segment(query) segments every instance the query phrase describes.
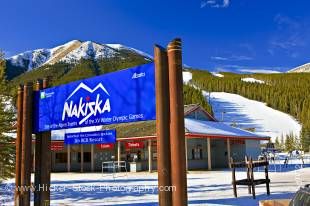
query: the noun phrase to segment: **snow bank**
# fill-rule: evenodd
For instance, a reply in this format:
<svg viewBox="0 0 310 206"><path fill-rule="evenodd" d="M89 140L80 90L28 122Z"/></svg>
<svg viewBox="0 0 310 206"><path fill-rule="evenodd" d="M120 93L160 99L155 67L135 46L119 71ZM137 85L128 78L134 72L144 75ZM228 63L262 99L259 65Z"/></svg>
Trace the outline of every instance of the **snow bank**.
<svg viewBox="0 0 310 206"><path fill-rule="evenodd" d="M128 177L118 177L113 180L112 176L104 175L103 177L101 173L53 173L51 176L51 206L67 205L84 206L122 205L141 206L153 206L158 205L158 197L156 189L157 185L157 173L150 173L142 172L140 173L128 173ZM229 170L223 171L200 171L194 172L190 171L187 175L188 191L188 205L193 206L214 205L237 205L241 206L258 205L259 200L270 199L290 199L304 182L310 182L309 174L310 168L303 168L295 171L275 173L270 171L269 176L272 182L271 187L271 195L267 196L265 186L257 186L256 191L257 199L253 199L251 194L248 194L247 187L243 187L238 188L238 198L234 198L231 183L231 173ZM0 185L1 190L0 205L14 205L14 178ZM244 178L245 171L236 171L236 179ZM255 172L255 178L264 178L264 172ZM296 173L302 182L296 180ZM32 181L34 180L32 175Z"/></svg>
<svg viewBox="0 0 310 206"><path fill-rule="evenodd" d="M262 84L266 83L264 81L253 78L242 78L241 81L252 83L257 83Z"/></svg>
<svg viewBox="0 0 310 206"><path fill-rule="evenodd" d="M281 135L286 135L292 133L299 137L301 129L301 125L291 116L287 114L271 108L264 103L248 99L239 95L235 94L220 92L211 92L211 103L215 116L218 120L222 121L222 117L225 124L237 124L237 126L244 129L249 128L255 128L255 133L262 135L266 135L272 137L272 141L277 137L281 137ZM207 91L202 93L207 97L209 94Z"/></svg>
<svg viewBox="0 0 310 206"><path fill-rule="evenodd" d="M188 84L191 79L192 81L192 73L187 71L183 71L183 83L187 84L187 82Z"/></svg>
<svg viewBox="0 0 310 206"><path fill-rule="evenodd" d="M213 72L211 72L212 75L218 77L222 78L223 76L224 78L224 75L219 73Z"/></svg>

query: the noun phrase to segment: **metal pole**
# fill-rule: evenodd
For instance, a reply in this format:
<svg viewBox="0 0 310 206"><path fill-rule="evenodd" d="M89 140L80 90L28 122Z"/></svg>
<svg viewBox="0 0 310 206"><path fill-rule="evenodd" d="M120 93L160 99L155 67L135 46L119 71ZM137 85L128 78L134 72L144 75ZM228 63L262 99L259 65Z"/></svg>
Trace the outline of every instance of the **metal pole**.
<svg viewBox="0 0 310 206"><path fill-rule="evenodd" d="M41 192L40 193L41 177L41 160L42 146L41 142L42 144L41 138L42 140L42 133L38 133L34 135L36 136L35 143L35 188L36 188L34 192L34 205L36 206L40 206ZM38 92L42 89L42 81L40 80L39 79L36 83L35 91ZM34 102L34 106L35 105L38 103ZM37 107L36 105L35 107Z"/></svg>
<svg viewBox="0 0 310 206"><path fill-rule="evenodd" d="M30 201L31 167L31 157L32 135L32 109L33 87L32 83L27 83L24 87L23 108L23 112L22 133L22 152L21 173L21 186L23 186L23 189L21 193L22 199L22 205L24 206L28 206L30 205Z"/></svg>
<svg viewBox="0 0 310 206"><path fill-rule="evenodd" d="M169 79L170 99L170 129L171 151L171 162L173 162L173 167L171 167L171 176L172 184L176 189L172 193L172 198L173 206L183 206L187 205L187 182L186 165L185 142L184 112L183 95L183 89L182 66L182 54L181 39L176 39L169 43L167 50L168 50Z"/></svg>
<svg viewBox="0 0 310 206"><path fill-rule="evenodd" d="M169 84L168 63L167 54L166 50L156 45L155 44L154 53L155 68L156 90L156 123L157 145L157 159L158 181L158 186L159 188L167 186L171 186L171 164L170 153L169 114L170 114L169 107ZM172 195L170 191L159 190L159 206L172 206Z"/></svg>
<svg viewBox="0 0 310 206"><path fill-rule="evenodd" d="M50 204L50 180L51 174L50 176L51 170L51 132L49 131L47 132L42 132L41 145L41 172L41 184L44 189L40 191L41 194L40 205L49 206ZM43 89L45 89L49 87L49 83L47 78L46 78L44 79L43 80Z"/></svg>
<svg viewBox="0 0 310 206"><path fill-rule="evenodd" d="M17 135L15 145L16 143L16 157L15 176L15 206L20 206L21 204L20 192L21 180L21 165L22 145L22 130L23 110L23 87L21 86L18 87L17 102Z"/></svg>

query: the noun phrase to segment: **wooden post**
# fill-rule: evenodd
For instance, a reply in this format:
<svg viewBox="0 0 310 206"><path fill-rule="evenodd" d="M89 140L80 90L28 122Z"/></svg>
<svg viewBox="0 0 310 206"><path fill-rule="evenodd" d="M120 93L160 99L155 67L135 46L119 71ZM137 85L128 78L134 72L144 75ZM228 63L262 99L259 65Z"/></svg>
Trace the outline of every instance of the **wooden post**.
<svg viewBox="0 0 310 206"><path fill-rule="evenodd" d="M211 139L209 138L207 138L207 146L208 160L208 170L212 170L212 166L211 153Z"/></svg>
<svg viewBox="0 0 310 206"><path fill-rule="evenodd" d="M230 139L227 139L227 159L228 169L230 166L230 158L231 150L230 143Z"/></svg>
<svg viewBox="0 0 310 206"><path fill-rule="evenodd" d="M80 163L81 168L81 172L84 172L84 148L82 144L80 145L81 153L81 165Z"/></svg>
<svg viewBox="0 0 310 206"><path fill-rule="evenodd" d="M118 168L118 172L122 171L120 169L121 154L121 141L118 141L117 144L117 156Z"/></svg>
<svg viewBox="0 0 310 206"><path fill-rule="evenodd" d="M250 177L251 179L250 172L250 167L248 165L250 164L249 160L247 156L245 156L245 162L247 166L246 168L247 174L247 181L249 182L251 181ZM248 185L248 193L251 194L251 187L252 186Z"/></svg>
<svg viewBox="0 0 310 206"><path fill-rule="evenodd" d="M32 172L35 173L35 158L36 160L35 155L35 147L34 145L32 156Z"/></svg>
<svg viewBox="0 0 310 206"><path fill-rule="evenodd" d="M235 167L233 163L234 163L234 162L233 158L230 158L230 162L232 166L231 165L232 169L232 183L233 187L234 197L237 197L237 193L236 182Z"/></svg>
<svg viewBox="0 0 310 206"><path fill-rule="evenodd" d="M33 91L33 87L32 83L28 83L24 86L23 109L22 134L22 150L21 173L21 184L24 188L21 193L22 199L22 203L21 205L25 206L29 206L30 204L30 197L31 175L31 157L32 135L32 105Z"/></svg>
<svg viewBox="0 0 310 206"><path fill-rule="evenodd" d="M21 173L22 145L22 135L23 107L23 87L21 86L18 87L17 102L17 134L15 143L16 145L16 155L15 178L15 206L19 206L22 204L21 201L20 194L21 178Z"/></svg>
<svg viewBox="0 0 310 206"><path fill-rule="evenodd" d="M46 132L42 132L41 145L41 184L43 188L40 192L41 194L40 201L40 205L49 206L50 204L50 188L51 168L51 133L52 132L48 131ZM43 80L43 89L45 89L49 87L49 83L47 78L46 78L44 79Z"/></svg>
<svg viewBox="0 0 310 206"><path fill-rule="evenodd" d="M187 150L188 145L188 141L186 137L185 138L185 152L186 158L185 156L186 160L186 171L188 171L188 148Z"/></svg>
<svg viewBox="0 0 310 206"><path fill-rule="evenodd" d="M266 158L265 160L267 163L267 165L266 163L264 170L265 168L265 175L266 185L267 195L270 195L270 190L269 181L270 183L268 172L268 162Z"/></svg>
<svg viewBox="0 0 310 206"><path fill-rule="evenodd" d="M184 206L188 204L187 197L187 177L186 170L185 147L185 138L184 115L183 92L182 63L182 54L181 39L176 39L169 43L167 50L168 50L169 81L170 103L170 130L171 152L171 161L173 161L173 167L171 167L171 176L172 186L175 186L176 189L172 192L172 200L173 206Z"/></svg>
<svg viewBox="0 0 310 206"><path fill-rule="evenodd" d="M80 146L81 160L80 167L81 165L80 172L83 173L84 167L84 148L82 143Z"/></svg>
<svg viewBox="0 0 310 206"><path fill-rule="evenodd" d="M71 156L70 145L67 145L67 172L70 172L71 170Z"/></svg>
<svg viewBox="0 0 310 206"><path fill-rule="evenodd" d="M253 164L253 160L251 156L249 162L248 167L250 167L250 180L252 188L252 191L253 199L256 199L255 188L254 179Z"/></svg>
<svg viewBox="0 0 310 206"><path fill-rule="evenodd" d="M158 186L159 188L167 186L171 186L171 175L170 142L169 115L170 111L169 106L169 80L168 63L167 54L166 50L156 45L155 44L154 53L155 68L156 90L156 123L157 145L157 159L158 181ZM159 204L161 206L172 206L172 192L167 190L158 190Z"/></svg>
<svg viewBox="0 0 310 206"><path fill-rule="evenodd" d="M91 172L94 172L94 144L91 144Z"/></svg>
<svg viewBox="0 0 310 206"><path fill-rule="evenodd" d="M148 163L149 171L151 174L152 170L152 141L150 138L148 141Z"/></svg>
<svg viewBox="0 0 310 206"><path fill-rule="evenodd" d="M41 156L42 152L42 133L38 132L40 133L35 134L36 137L35 142L35 175L34 173L35 179L35 188L36 188L34 192L34 205L36 206L40 206L41 193L40 191L42 186L41 183L41 174L42 160ZM41 81L39 79L36 83L35 90L37 92L39 92L42 88L43 86ZM35 107L37 107L36 102L34 102Z"/></svg>

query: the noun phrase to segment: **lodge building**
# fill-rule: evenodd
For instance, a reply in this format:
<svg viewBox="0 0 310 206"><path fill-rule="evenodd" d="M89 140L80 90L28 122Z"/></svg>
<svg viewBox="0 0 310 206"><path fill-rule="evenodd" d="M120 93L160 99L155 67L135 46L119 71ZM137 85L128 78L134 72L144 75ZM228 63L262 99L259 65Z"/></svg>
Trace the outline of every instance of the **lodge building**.
<svg viewBox="0 0 310 206"><path fill-rule="evenodd" d="M103 126L99 129L116 129L117 139L116 144L66 145L64 143L63 137L52 134L52 141L51 145L52 155L52 172L81 172L102 171L102 162L113 161L126 161L129 169L129 163L134 161L139 162L142 170L150 172L157 169L157 159L156 128L155 121L145 121L143 122L127 123ZM186 147L186 163L188 170L201 169L211 170L211 169L228 167L229 158L232 157L236 160L242 160L246 154L255 158L260 154L260 140L269 140L269 137L259 135L227 125L218 121L207 112L198 104L184 105Z"/></svg>

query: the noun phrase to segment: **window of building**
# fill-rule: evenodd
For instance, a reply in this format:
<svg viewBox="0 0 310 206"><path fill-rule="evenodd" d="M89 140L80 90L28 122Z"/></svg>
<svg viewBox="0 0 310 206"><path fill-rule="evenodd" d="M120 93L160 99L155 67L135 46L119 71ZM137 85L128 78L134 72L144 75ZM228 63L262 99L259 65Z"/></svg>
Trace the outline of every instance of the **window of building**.
<svg viewBox="0 0 310 206"><path fill-rule="evenodd" d="M67 154L65 153L56 153L55 156L55 162L58 163L67 163Z"/></svg>
<svg viewBox="0 0 310 206"><path fill-rule="evenodd" d="M199 160L203 159L203 154L202 147L200 146L196 146L196 147L192 149L192 159L195 160Z"/></svg>
<svg viewBox="0 0 310 206"><path fill-rule="evenodd" d="M83 161L86 162L91 162L91 152L85 152L83 153L84 159ZM78 163L81 163L81 153L78 153Z"/></svg>
<svg viewBox="0 0 310 206"><path fill-rule="evenodd" d="M91 152L84 152L84 162L91 162Z"/></svg>

